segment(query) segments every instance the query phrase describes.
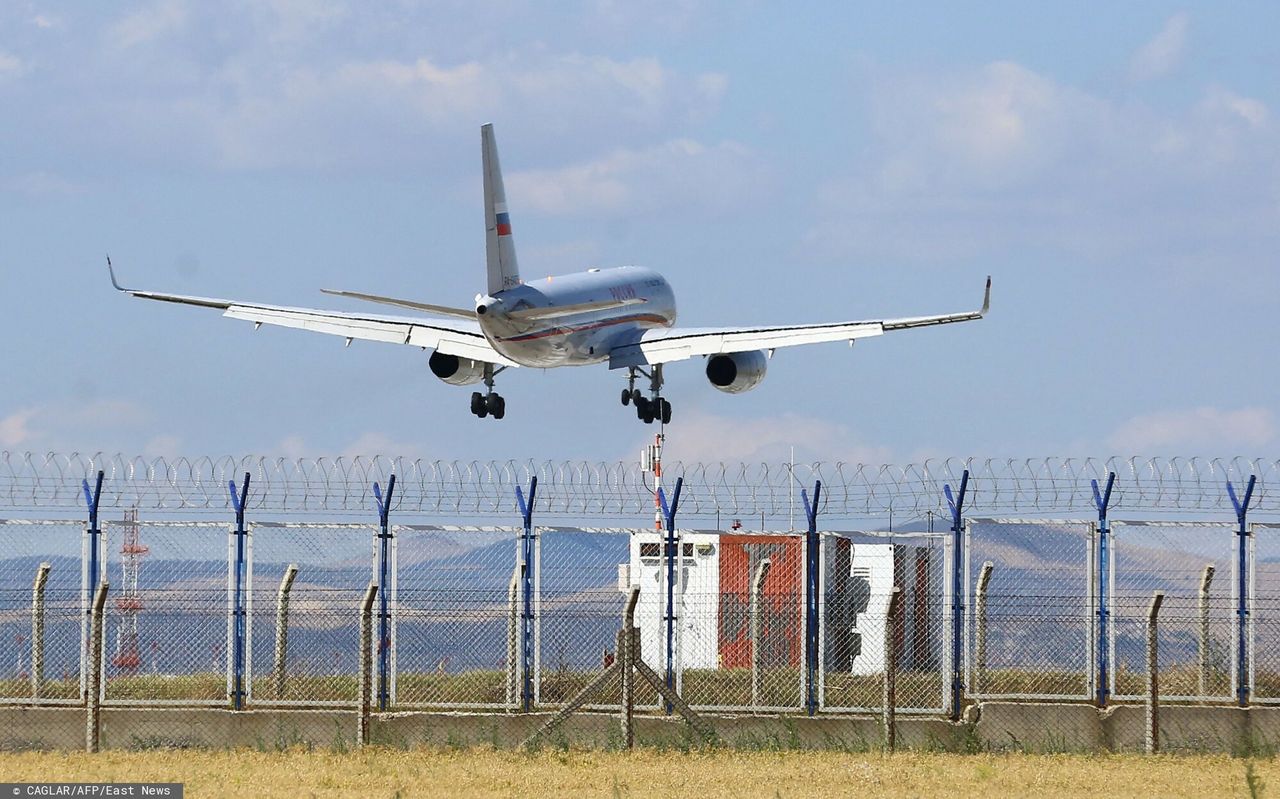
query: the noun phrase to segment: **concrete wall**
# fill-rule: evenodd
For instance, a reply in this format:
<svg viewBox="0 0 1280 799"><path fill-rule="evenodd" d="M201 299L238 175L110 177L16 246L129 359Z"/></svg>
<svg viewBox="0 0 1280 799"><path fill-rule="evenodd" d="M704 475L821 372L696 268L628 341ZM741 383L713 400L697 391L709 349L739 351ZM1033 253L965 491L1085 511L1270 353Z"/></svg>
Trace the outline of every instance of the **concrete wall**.
<svg viewBox="0 0 1280 799"><path fill-rule="evenodd" d="M899 718L897 738L901 748L941 751L1013 750L1034 752L1091 751L1141 751L1145 713L1141 706L1118 706L1102 712L1088 705L990 702L971 710L972 723L953 724L937 718ZM107 707L102 710L101 746L105 749L140 749L174 747L275 749L293 746L345 749L355 747L356 713L351 710L258 710L237 712L217 709ZM548 719L550 714L412 712L375 715L371 723L372 742L396 747L489 745L512 749ZM721 716L704 716L717 731L717 745L750 749L831 748L851 750L877 749L882 741L878 719L873 717ZM1270 752L1280 747L1280 708L1169 706L1161 707L1161 744L1165 751ZM85 739L85 714L83 708L2 706L0 710L0 749L83 750ZM616 715L580 712L550 735L546 745L609 748L618 746L622 737ZM638 745L683 748L699 742L679 718L637 715L635 731Z"/></svg>
<svg viewBox="0 0 1280 799"><path fill-rule="evenodd" d="M1113 706L1102 712L1089 705L1081 705L988 702L981 705L975 733L983 748L999 750L1021 750L1039 752L1074 751L1144 751L1146 709L1140 705ZM1234 753L1269 752L1280 748L1280 707L1250 707L1165 705L1160 708L1160 742L1162 751L1198 751Z"/></svg>

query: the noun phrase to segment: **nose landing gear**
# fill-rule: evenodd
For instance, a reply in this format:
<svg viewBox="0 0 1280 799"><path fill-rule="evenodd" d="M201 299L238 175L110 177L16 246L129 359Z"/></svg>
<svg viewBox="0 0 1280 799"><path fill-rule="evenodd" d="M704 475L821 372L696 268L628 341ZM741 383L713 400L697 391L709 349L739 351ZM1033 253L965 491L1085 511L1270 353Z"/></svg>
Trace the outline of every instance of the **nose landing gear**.
<svg viewBox="0 0 1280 799"><path fill-rule="evenodd" d="M662 365L657 363L651 367L651 371L647 374L637 367L629 367L628 380L628 387L621 392L621 403L625 406L633 404L639 419L648 425L656 421L664 425L670 423L672 412L671 404L659 395L663 384ZM650 396L646 397L635 385L638 373L650 378Z"/></svg>

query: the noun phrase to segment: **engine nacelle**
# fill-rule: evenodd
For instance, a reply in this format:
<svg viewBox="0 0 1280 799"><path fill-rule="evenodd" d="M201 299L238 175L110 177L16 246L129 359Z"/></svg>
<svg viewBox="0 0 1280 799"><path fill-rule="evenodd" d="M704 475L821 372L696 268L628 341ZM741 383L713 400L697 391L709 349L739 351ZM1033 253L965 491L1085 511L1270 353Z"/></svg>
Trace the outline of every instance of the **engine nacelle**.
<svg viewBox="0 0 1280 799"><path fill-rule="evenodd" d="M719 390L728 393L742 393L755 387L764 379L767 368L767 357L765 351L749 351L714 355L709 358L706 365L706 376L713 386Z"/></svg>
<svg viewBox="0 0 1280 799"><path fill-rule="evenodd" d="M434 351L429 360L429 366L433 374L444 382L453 385L467 385L476 383L483 379L485 363L482 362Z"/></svg>

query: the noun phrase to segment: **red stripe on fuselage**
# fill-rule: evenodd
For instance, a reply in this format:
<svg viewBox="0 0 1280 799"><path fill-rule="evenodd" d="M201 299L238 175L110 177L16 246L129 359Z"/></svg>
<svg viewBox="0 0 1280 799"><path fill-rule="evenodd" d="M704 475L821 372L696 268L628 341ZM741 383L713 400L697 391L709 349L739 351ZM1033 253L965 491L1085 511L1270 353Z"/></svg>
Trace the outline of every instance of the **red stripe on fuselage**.
<svg viewBox="0 0 1280 799"><path fill-rule="evenodd" d="M506 342L522 342L534 340L556 335L567 335L624 323L646 321L650 321L662 324L667 321L666 317L655 314L635 314L630 316L565 327L557 327L506 338L500 340Z"/></svg>

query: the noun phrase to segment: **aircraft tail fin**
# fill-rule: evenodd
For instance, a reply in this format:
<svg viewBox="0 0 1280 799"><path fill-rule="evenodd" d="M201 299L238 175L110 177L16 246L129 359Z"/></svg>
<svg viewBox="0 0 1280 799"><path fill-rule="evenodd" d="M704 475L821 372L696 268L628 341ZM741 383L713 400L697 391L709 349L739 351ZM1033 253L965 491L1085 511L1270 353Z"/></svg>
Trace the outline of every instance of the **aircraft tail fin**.
<svg viewBox="0 0 1280 799"><path fill-rule="evenodd" d="M490 295L521 284L512 234L510 218L507 208L503 182L492 124L486 124L481 127L483 159L487 270L488 283L487 290Z"/></svg>

